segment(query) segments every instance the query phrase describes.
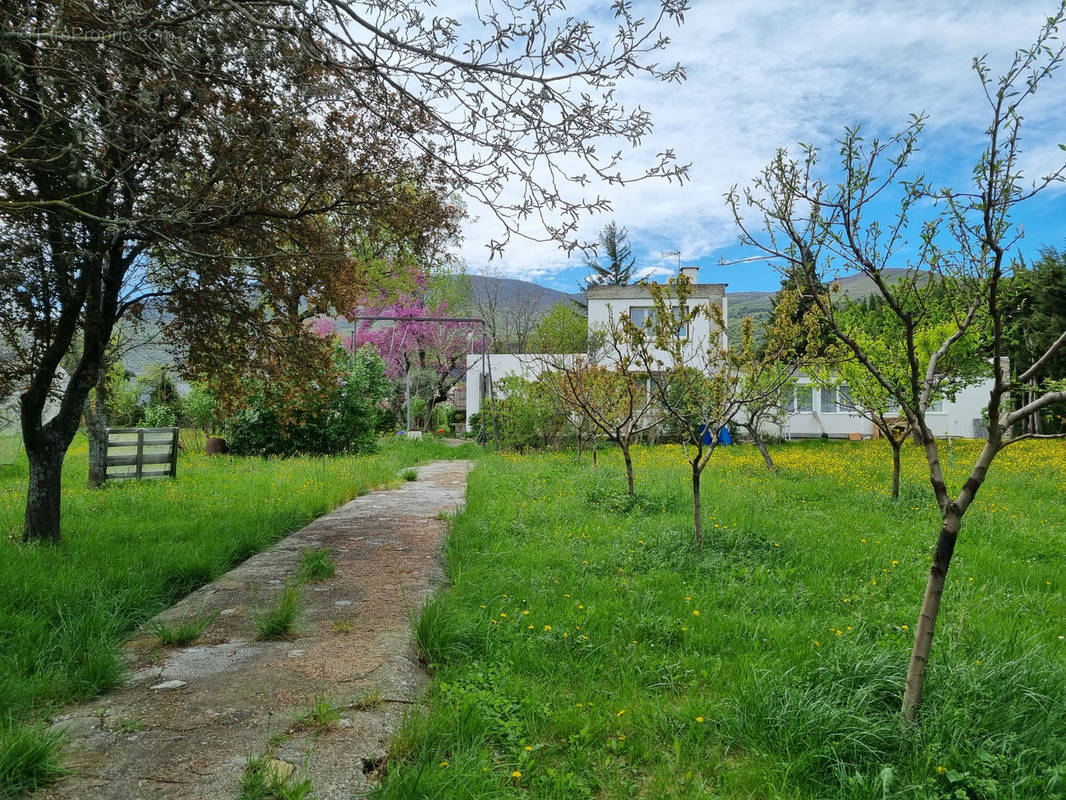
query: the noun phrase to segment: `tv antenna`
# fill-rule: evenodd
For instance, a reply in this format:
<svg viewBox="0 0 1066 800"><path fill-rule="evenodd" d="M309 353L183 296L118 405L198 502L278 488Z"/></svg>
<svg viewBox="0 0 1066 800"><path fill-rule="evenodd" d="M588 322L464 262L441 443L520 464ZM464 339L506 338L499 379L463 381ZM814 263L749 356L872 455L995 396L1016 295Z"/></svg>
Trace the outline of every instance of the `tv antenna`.
<svg viewBox="0 0 1066 800"><path fill-rule="evenodd" d="M680 274L681 264L681 250L668 250L666 251L661 251L661 257L671 257L676 256L678 265L678 274Z"/></svg>

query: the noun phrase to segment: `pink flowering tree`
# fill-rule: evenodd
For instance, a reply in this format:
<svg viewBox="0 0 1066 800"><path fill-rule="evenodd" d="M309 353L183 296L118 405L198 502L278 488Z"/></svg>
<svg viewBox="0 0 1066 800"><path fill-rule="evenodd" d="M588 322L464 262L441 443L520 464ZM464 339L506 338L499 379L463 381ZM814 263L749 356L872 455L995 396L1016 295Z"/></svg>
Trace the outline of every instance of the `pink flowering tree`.
<svg viewBox="0 0 1066 800"><path fill-rule="evenodd" d="M446 301L431 306L424 296L406 295L386 305L365 307L351 317L378 316L396 318L396 323L359 319L355 331L355 346L372 345L385 361L387 376L397 382L410 379L426 402L425 427L431 424L435 407L447 399L450 391L465 375L465 358L468 353L482 351L482 330L478 323L436 319L450 316Z"/></svg>

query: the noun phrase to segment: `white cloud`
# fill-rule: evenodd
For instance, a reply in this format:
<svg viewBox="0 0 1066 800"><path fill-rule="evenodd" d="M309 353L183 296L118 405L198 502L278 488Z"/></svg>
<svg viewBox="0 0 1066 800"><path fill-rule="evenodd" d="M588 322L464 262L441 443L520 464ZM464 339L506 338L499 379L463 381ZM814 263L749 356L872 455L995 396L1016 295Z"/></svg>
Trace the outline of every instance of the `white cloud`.
<svg viewBox="0 0 1066 800"><path fill-rule="evenodd" d="M652 279L656 277L661 277L668 278L676 275L677 271L675 267L669 266L650 266L638 270L634 273L634 277L638 280Z"/></svg>
<svg viewBox="0 0 1066 800"><path fill-rule="evenodd" d="M781 0L697 2L680 30L670 32L674 42L665 60L678 60L688 66L688 81L678 86L642 79L625 84L619 95L626 104L639 103L653 112L656 132L625 162L634 173L653 161L656 153L673 146L682 161L692 161L691 180L683 186L659 181L603 190L613 203L612 213L583 223L581 234L590 240L611 217L628 228L636 251L649 255L645 265L663 249L681 249L685 261L706 258L735 242L736 234L722 199L729 186L747 183L778 147L804 140L825 147L828 155L844 125L859 123L872 135L900 129L915 111L929 114L925 149L918 159L924 169L961 184L968 176L988 115L971 59L987 51L994 75L1003 69L1016 48L1028 45L1047 15L1048 3L1026 0L1006 4L990 0L962 4L946 0L885 3L852 2L820 3ZM1066 107L1060 87L1052 80L1028 108L1027 164L1044 173L1060 151L1055 145L1066 125ZM550 244L515 241L495 267L511 276L540 279L581 263ZM473 272L489 260L485 245L500 229L490 212L481 211L481 219L467 225L463 254Z"/></svg>

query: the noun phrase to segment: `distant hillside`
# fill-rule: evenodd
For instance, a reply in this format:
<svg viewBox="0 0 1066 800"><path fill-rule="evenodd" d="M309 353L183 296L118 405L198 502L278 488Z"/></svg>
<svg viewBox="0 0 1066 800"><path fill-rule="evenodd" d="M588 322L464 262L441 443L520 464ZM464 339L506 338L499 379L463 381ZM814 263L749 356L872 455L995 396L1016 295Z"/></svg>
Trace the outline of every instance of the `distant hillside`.
<svg viewBox="0 0 1066 800"><path fill-rule="evenodd" d="M518 309L528 312L534 309L541 313L555 303L568 299L584 303L584 294L567 293L517 279L470 275L472 291L483 307L491 304L491 299L495 297L497 313L506 316L510 311ZM774 292L751 291L747 292L727 292L730 338L738 337L743 319L750 316L758 323L769 318L771 311L771 298ZM843 277L833 282L842 296L852 299L859 299L875 292L873 282L862 273ZM885 275L891 282L907 274L905 269L886 269Z"/></svg>
<svg viewBox="0 0 1066 800"><path fill-rule="evenodd" d="M576 293L567 293L527 281L510 278L500 278L478 275L470 275L471 287L475 296L483 301L487 299L494 293L501 307L511 307L518 304L531 305L541 310L546 310L556 303L569 299L583 303L585 295Z"/></svg>
<svg viewBox="0 0 1066 800"><path fill-rule="evenodd" d="M769 318L772 309L771 298L775 292L727 292L728 306L728 329L731 340L738 336L743 319L750 316L757 323ZM839 287L840 295L854 300L863 298L875 292L874 282L867 276L860 273L839 278L833 282L834 287ZM884 275L890 283L906 275L908 270L901 268L884 269Z"/></svg>
<svg viewBox="0 0 1066 800"><path fill-rule="evenodd" d="M519 279L469 275L471 297L467 308L455 309L455 313L487 317L489 308L495 308L498 319L503 321L504 336L515 335L511 328L524 325L528 330L529 324L556 303L569 300L584 304L585 296L581 293L568 293ZM146 324L137 332L137 346L130 348L124 358L126 368L135 374L141 374L149 363L173 364L174 359L170 350L163 342L157 324ZM758 323L770 317L772 292L727 292L730 337L737 338L743 318L751 316ZM842 295L852 299L864 298L875 290L872 281L863 274L845 276L835 282ZM885 270L886 277L893 281L906 274L904 269ZM340 332L348 332L354 326L345 320L337 320Z"/></svg>

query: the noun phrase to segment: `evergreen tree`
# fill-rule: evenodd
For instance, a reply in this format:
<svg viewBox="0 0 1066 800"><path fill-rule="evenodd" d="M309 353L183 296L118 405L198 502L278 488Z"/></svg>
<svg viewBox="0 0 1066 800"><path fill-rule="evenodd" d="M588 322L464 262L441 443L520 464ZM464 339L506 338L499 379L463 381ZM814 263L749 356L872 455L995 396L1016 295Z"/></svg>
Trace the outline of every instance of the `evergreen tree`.
<svg viewBox="0 0 1066 800"><path fill-rule="evenodd" d="M590 276L586 279L583 289L598 285L609 286L614 285L621 286L631 283L635 262L629 242L627 229L618 227L613 220L600 231L597 250L602 256L602 261L598 258L587 258L585 264L590 270Z"/></svg>
<svg viewBox="0 0 1066 800"><path fill-rule="evenodd" d="M1066 251L1047 246L1040 251L1041 258L1030 267L1019 265L1015 270L1006 293L1007 322L1004 326L1004 354L1009 357L1014 370L1033 363L1038 357L1049 349L1066 328ZM1035 372L1029 382L1015 392L1015 401L1023 404L1028 397L1048 383L1066 379L1066 347L1060 346ZM1066 403L1051 404L1027 421L1027 428L1035 433L1058 433L1066 429Z"/></svg>

